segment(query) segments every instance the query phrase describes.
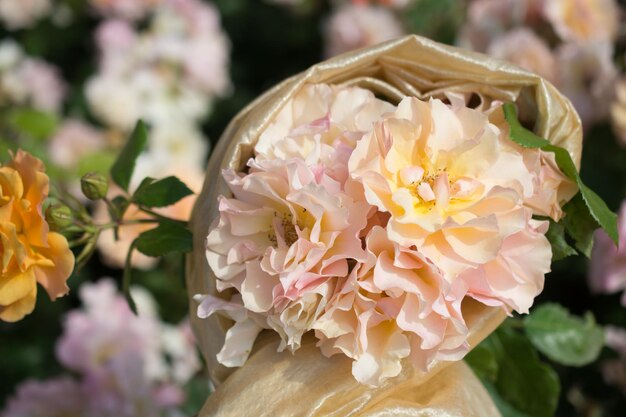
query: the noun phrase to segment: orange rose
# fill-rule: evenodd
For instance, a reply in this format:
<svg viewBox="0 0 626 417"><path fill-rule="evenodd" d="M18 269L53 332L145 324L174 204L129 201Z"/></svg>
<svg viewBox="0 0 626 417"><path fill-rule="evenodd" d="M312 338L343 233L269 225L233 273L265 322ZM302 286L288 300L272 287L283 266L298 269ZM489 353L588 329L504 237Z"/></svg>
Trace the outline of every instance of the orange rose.
<svg viewBox="0 0 626 417"><path fill-rule="evenodd" d="M12 322L19 320L33 311L36 300L37 281L44 287L52 300L64 295L69 291L66 282L74 268L74 257L65 238L58 233L50 232L42 212L42 205L49 192L49 178L44 172L44 166L41 161L29 154L20 150L8 164L0 167L0 320Z"/></svg>

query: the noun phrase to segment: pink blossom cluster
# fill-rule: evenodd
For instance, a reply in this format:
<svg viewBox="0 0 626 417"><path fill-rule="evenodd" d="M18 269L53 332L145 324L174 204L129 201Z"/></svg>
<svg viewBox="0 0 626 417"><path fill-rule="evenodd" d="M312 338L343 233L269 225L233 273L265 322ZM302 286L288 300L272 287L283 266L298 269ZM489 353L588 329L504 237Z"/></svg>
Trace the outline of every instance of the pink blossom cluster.
<svg viewBox="0 0 626 417"><path fill-rule="evenodd" d="M360 48L375 45L379 43L401 37L405 32L401 21L391 8L357 1L353 3L346 2L337 6L332 13L325 25L324 33L325 39L325 54L329 57Z"/></svg>
<svg viewBox="0 0 626 417"><path fill-rule="evenodd" d="M617 293L626 290L626 202L623 202L618 217L618 223L619 245L615 246L609 236L603 231L598 230L594 234L594 240L590 265L590 270L588 276L588 282L591 289L594 293L605 294ZM626 307L626 293L624 293L621 300L622 305Z"/></svg>
<svg viewBox="0 0 626 417"><path fill-rule="evenodd" d="M466 23L459 33L458 44L512 62L545 78L557 86L572 102L580 115L585 127L607 120L610 115L610 104L615 94L614 90L618 72L613 61L614 45L618 35L620 10L616 0L474 0L469 2Z"/></svg>
<svg viewBox="0 0 626 417"><path fill-rule="evenodd" d="M66 87L57 69L41 59L27 56L19 45L13 41L8 39L0 42L0 105L18 105L29 106L36 109L49 112L60 112L66 92Z"/></svg>
<svg viewBox="0 0 626 417"><path fill-rule="evenodd" d="M138 2L150 6L144 28L138 30L132 21L116 18L105 20L96 30L96 43L100 53L100 66L98 72L87 81L86 94L91 112L109 129L127 134L139 118L151 124L149 147L139 158L130 189L135 189L144 177L160 178L171 175L179 176L194 192L200 191L209 143L199 124L208 113L215 98L226 95L230 91L229 66L229 42L221 26L219 12L213 5L199 0L161 0ZM124 228L120 241L115 239L112 231L105 231L97 243L108 265L123 267L125 260L125 254L134 238L146 228L138 227ZM189 218L195 197L191 196L176 205L164 209L164 215L185 220ZM131 1L94 1L112 12L108 15L119 16L114 11L130 5ZM146 269L153 267L157 259L137 254L132 257L132 265ZM105 220L107 216L107 209L103 205L96 210L96 218ZM128 219L142 215L132 208L127 213Z"/></svg>
<svg viewBox="0 0 626 417"><path fill-rule="evenodd" d="M28 28L32 26L41 19L47 16L51 11L53 4L52 0L2 0L0 3L0 20L7 29L14 30Z"/></svg>
<svg viewBox="0 0 626 417"><path fill-rule="evenodd" d="M261 134L245 172L225 170L223 176L233 196L219 196L219 216L210 229L206 242L206 257L215 276L217 291L235 294L228 300L211 295L198 295L200 318L217 313L234 320L217 359L226 366L242 366L251 351L257 334L267 328L281 336L278 350L297 351L304 333L313 331L323 355L343 354L353 360L353 375L362 383L375 385L401 372L401 361L407 358L417 367L425 370L436 360L460 360L468 350L468 329L463 308L472 301L525 314L543 287L544 275L550 270L551 247L545 236L548 222L533 219L536 214L557 220L562 216L561 205L577 193L577 187L560 172L551 153L522 148L511 141L499 104L485 112L467 107L463 97L450 94L445 101L435 98L425 101L409 96L395 106L360 88L310 84L288 101L270 125Z"/></svg>
<svg viewBox="0 0 626 417"><path fill-rule="evenodd" d="M187 322L174 326L161 322L156 312L156 303L145 290L134 289L133 294L137 302L139 313L138 317L131 312L125 299L118 292L112 280L104 279L95 284L85 284L79 289L84 308L70 311L65 320L63 333L57 344L56 354L60 363L76 374L78 378L62 376L43 381L29 380L20 385L14 398L9 401L5 410L0 413L1 417L60 417L64 416L91 417L154 417L174 414L185 398L181 388L198 370L200 366Z"/></svg>
<svg viewBox="0 0 626 417"><path fill-rule="evenodd" d="M89 0L89 3L94 10L101 16L119 18L129 20L137 20L145 17L163 0Z"/></svg>
<svg viewBox="0 0 626 417"><path fill-rule="evenodd" d="M106 125L128 131L140 117L153 124L198 122L206 114L214 98L226 94L230 87L228 72L229 50L228 40L221 28L218 11L211 5L198 0L163 0L155 7L144 30L138 31L127 21L113 19L103 22L97 30L96 39L101 58L99 71L87 82L86 94L92 112Z"/></svg>

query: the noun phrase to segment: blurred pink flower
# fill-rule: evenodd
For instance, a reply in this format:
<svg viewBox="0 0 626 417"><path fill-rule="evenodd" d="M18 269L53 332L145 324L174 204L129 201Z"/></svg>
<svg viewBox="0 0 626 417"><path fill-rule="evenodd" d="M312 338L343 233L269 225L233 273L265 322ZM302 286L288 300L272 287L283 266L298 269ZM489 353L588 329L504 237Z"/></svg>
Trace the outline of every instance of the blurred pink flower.
<svg viewBox="0 0 626 417"><path fill-rule="evenodd" d="M66 94L66 87L55 67L40 59L25 56L19 45L9 40L4 40L0 45L0 100L0 104L26 105L42 111L57 112L61 110L61 106Z"/></svg>
<svg viewBox="0 0 626 417"><path fill-rule="evenodd" d="M626 77L622 76L615 84L615 99L611 106L610 113L611 111L611 120L614 133L622 146L626 146Z"/></svg>
<svg viewBox="0 0 626 417"><path fill-rule="evenodd" d="M584 127L588 128L595 123L605 121L609 117L611 104L614 97L618 72L613 61L613 46L605 41L598 43L571 43L563 44L556 50L557 64L559 70L558 79L556 85L572 102L582 120Z"/></svg>
<svg viewBox="0 0 626 417"><path fill-rule="evenodd" d="M103 149L108 145L104 134L93 127L78 119L68 119L63 122L54 135L48 142L48 152L53 163L61 167L71 170L75 170L82 157L93 154Z"/></svg>
<svg viewBox="0 0 626 417"><path fill-rule="evenodd" d="M215 98L229 93L231 87L229 75L229 42L220 24L219 12L215 7L199 0L160 0L155 7L143 30L135 31L129 23L119 20L104 21L97 31L97 42L101 57L99 71L87 81L86 94L92 112L107 125L126 131L130 130L137 119L141 118L153 124L164 124L195 123L205 116Z"/></svg>
<svg viewBox="0 0 626 417"><path fill-rule="evenodd" d="M619 26L619 9L615 0L549 0L544 2L544 14L553 26L557 34L565 41L579 42L600 41L611 43L617 37Z"/></svg>
<svg viewBox="0 0 626 417"><path fill-rule="evenodd" d="M79 293L84 308L70 311L65 318L63 334L57 343L56 351L59 361L69 369L86 374L96 371L110 362L125 355L141 355L149 367L159 368L160 328L153 301L144 293L138 298L140 315L135 316L129 308L127 302L118 292L112 280L104 279L95 284L87 284L80 287ZM148 373L153 369L146 369Z"/></svg>
<svg viewBox="0 0 626 417"><path fill-rule="evenodd" d="M401 21L387 8L382 7L347 4L334 11L325 27L325 54L329 57L360 48L373 45L402 36L404 32Z"/></svg>
<svg viewBox="0 0 626 417"><path fill-rule="evenodd" d="M0 417L77 417L88 416L84 414L85 404L85 400L80 383L69 377L60 377L44 381L28 380L20 384L14 397L8 400L5 410L0 412Z"/></svg>
<svg viewBox="0 0 626 417"><path fill-rule="evenodd" d="M521 26L506 33L490 44L487 50L488 54L497 58L506 60L525 69L537 74L554 83L557 78L557 63L555 58L546 42L540 38L531 30Z"/></svg>
<svg viewBox="0 0 626 417"><path fill-rule="evenodd" d="M622 291L626 289L626 202L623 202L621 207L618 220L618 231L620 239L619 247L616 247L612 240L603 230L599 229L595 232L588 281L590 287L593 292L603 294L608 294ZM622 297L622 305L626 306L626 292Z"/></svg>
<svg viewBox="0 0 626 417"><path fill-rule="evenodd" d="M612 349L619 355L619 359L609 359L601 361L601 369L603 377L606 383L618 387L626 396L626 329L619 327L608 325L605 328L605 345Z"/></svg>
<svg viewBox="0 0 626 417"><path fill-rule="evenodd" d="M130 20L137 20L143 18L159 4L164 0L89 0L89 2L96 12L107 17L115 17Z"/></svg>
<svg viewBox="0 0 626 417"><path fill-rule="evenodd" d="M91 417L160 417L162 412L157 396L159 391L146 376L142 352L131 352L123 354L117 354L101 367L86 374L83 382L85 394L89 400L85 415Z"/></svg>
<svg viewBox="0 0 626 417"><path fill-rule="evenodd" d="M540 18L542 4L544 0L473 0L468 4L467 21L460 30L457 41L461 46L482 52L486 52L491 43L499 39L507 32L518 27L533 26Z"/></svg>
<svg viewBox="0 0 626 417"><path fill-rule="evenodd" d="M352 3L356 5L366 5L376 3L384 6L388 6L396 8L404 8L416 0L352 0Z"/></svg>
<svg viewBox="0 0 626 417"><path fill-rule="evenodd" d="M33 26L36 22L47 15L53 6L51 0L0 0L0 19L8 29L13 30L21 29Z"/></svg>
<svg viewBox="0 0 626 417"><path fill-rule="evenodd" d="M137 39L137 35L133 27L126 21L118 19L111 19L105 21L97 27L95 36L96 40L96 44L101 54L100 64L102 72L115 72L129 64L124 60L127 60L132 49L136 47Z"/></svg>

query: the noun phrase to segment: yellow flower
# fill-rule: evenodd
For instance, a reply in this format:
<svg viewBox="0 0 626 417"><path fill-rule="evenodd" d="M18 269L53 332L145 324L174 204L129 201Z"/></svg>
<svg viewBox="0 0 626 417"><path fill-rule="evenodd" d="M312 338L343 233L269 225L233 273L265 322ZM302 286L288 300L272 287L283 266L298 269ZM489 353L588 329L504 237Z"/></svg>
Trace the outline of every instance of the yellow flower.
<svg viewBox="0 0 626 417"><path fill-rule="evenodd" d="M50 231L42 212L42 205L48 194L49 188L49 178L44 172L44 166L41 161L29 154L20 150L8 164L0 167L0 320L12 322L17 321L33 311L36 300L38 282L43 286L52 300L64 295L69 291L66 282L74 268L74 257L65 238L61 235Z"/></svg>

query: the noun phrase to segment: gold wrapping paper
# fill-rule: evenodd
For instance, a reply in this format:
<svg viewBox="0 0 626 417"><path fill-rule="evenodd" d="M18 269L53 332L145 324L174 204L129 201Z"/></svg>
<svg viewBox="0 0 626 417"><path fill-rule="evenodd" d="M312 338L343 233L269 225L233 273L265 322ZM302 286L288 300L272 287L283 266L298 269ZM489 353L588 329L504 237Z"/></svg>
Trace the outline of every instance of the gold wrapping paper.
<svg viewBox="0 0 626 417"><path fill-rule="evenodd" d="M496 100L517 102L523 120L534 122L534 132L569 151L577 165L580 161L582 132L580 121L570 102L548 82L536 75L484 55L444 45L414 35L333 58L279 84L254 101L235 117L221 138L209 162L203 189L198 198L191 220L191 227L194 233L194 252L187 257L187 282L189 294L216 294L214 277L206 261L204 243L210 225L217 216L217 195L229 193L220 171L226 168L243 169L260 134L288 99L306 83L323 83L362 86L393 102L409 95L421 98L438 97L449 91L476 96L484 106ZM228 369L215 360L231 322L216 315L203 320L196 317L197 303L190 299L191 322L212 381L217 387L200 413L200 417L376 416L440 417L459 416L495 417L499 414L482 385L465 363L436 363L428 373L417 372L406 362L402 374L375 388L358 384L351 374L351 360L340 355L325 359L314 345L311 337L296 354L276 352L278 337L268 332L261 334L247 363L242 368ZM506 317L502 310L486 307L470 300L463 303L463 311L470 328L469 344L473 347L490 334Z"/></svg>

